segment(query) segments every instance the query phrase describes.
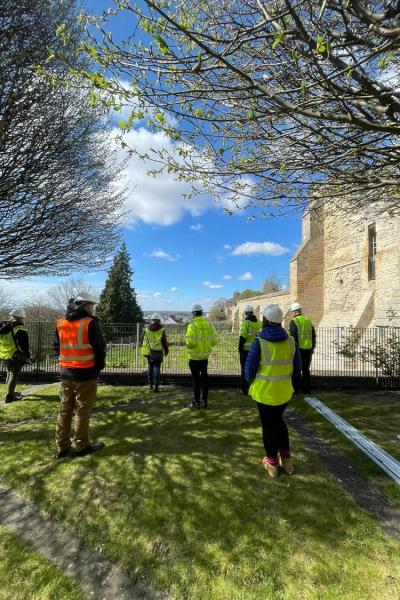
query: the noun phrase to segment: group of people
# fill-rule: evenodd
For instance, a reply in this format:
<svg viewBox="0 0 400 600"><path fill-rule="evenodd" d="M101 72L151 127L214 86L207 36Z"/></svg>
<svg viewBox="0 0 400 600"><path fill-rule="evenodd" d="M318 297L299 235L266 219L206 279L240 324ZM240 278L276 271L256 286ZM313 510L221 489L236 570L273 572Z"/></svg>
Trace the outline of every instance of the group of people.
<svg viewBox="0 0 400 600"><path fill-rule="evenodd" d="M283 413L294 392L310 393L310 365L316 341L315 331L309 318L303 315L301 305L296 303L291 306L293 317L289 326L289 333L282 327L283 313L277 304L268 305L262 312L262 321L258 320L251 305L245 306L245 317L240 328L238 348L241 368L241 390L246 395L250 395L257 404L261 422L265 455L263 463L270 477L278 477L280 465L287 474L294 473L287 427L283 419ZM106 346L98 320L94 315L96 300L90 294L81 294L69 301L66 315L57 319L54 346L60 365L60 406L56 428L56 458L61 459L70 456L83 456L96 452L104 446L102 442L91 443L89 439L89 426L90 412L96 399L98 376L105 366ZM204 316L202 306L196 303L192 308L193 317L186 328L185 343L193 384L193 400L187 407L192 410L206 409L208 405L208 360L213 347L219 342L215 326ZM30 357L28 333L24 324L25 312L18 309L10 312L11 321L0 323L0 358L6 363L7 377L7 391L4 401L10 403L20 398L15 389L19 373ZM170 349L160 313L153 313L150 324L144 329L141 338L141 354L147 358L149 389L159 393L161 366ZM70 437L72 421L75 414L74 437Z"/></svg>

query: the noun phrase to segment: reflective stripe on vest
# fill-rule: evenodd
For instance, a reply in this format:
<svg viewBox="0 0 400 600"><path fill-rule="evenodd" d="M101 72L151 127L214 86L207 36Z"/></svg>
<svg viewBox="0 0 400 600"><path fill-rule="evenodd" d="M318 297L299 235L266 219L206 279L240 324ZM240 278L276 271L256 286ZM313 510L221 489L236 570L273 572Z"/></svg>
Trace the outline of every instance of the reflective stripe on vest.
<svg viewBox="0 0 400 600"><path fill-rule="evenodd" d="M23 331L27 332L27 329L22 325L16 325L6 334L0 334L0 359L5 360L11 359L14 354L17 350L21 351L16 340L15 335L18 331Z"/></svg>
<svg viewBox="0 0 400 600"><path fill-rule="evenodd" d="M212 348L218 341L215 326L203 317L195 317L192 322L188 325L185 338L188 358L192 360L207 360Z"/></svg>
<svg viewBox="0 0 400 600"><path fill-rule="evenodd" d="M291 380L293 371L293 360L295 352L295 343L293 338L289 336L288 339L281 342L272 342L259 338L255 338L259 340L261 354L259 368L256 376L250 387L249 393L255 401L270 405L280 405L289 401L293 393L293 389Z"/></svg>
<svg viewBox="0 0 400 600"><path fill-rule="evenodd" d="M57 328L60 344L60 349L59 362L62 367L71 368L90 368L95 366L95 360L93 348L89 341L88 329L90 324L93 320L91 317L87 317L74 321L69 321L65 319L59 319L57 322Z"/></svg>
<svg viewBox="0 0 400 600"><path fill-rule="evenodd" d="M143 340L143 344L141 350L141 354L147 356L151 354L151 350L158 351L162 351L162 338L164 331L164 327L156 331L152 331L148 328L146 328Z"/></svg>
<svg viewBox="0 0 400 600"><path fill-rule="evenodd" d="M304 349L312 349L312 324L310 319L302 315L298 315L293 319L296 325L297 331L298 342L299 348Z"/></svg>
<svg viewBox="0 0 400 600"><path fill-rule="evenodd" d="M242 322L240 329L240 337L246 338L243 348L247 352L250 348L250 346L259 331L262 327L262 323L259 321L251 321L245 318Z"/></svg>

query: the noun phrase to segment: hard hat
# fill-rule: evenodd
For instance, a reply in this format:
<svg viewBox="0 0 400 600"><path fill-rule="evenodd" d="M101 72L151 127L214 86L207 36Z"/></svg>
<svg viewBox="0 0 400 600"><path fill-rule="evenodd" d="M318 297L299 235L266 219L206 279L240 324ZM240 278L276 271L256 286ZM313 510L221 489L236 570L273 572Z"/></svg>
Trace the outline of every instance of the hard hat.
<svg viewBox="0 0 400 600"><path fill-rule="evenodd" d="M262 312L263 317L269 321L273 323L281 323L283 319L283 312L279 305L275 304L270 304L265 307Z"/></svg>
<svg viewBox="0 0 400 600"><path fill-rule="evenodd" d="M203 311L203 307L199 304L194 304L192 308L192 312L201 312Z"/></svg>
<svg viewBox="0 0 400 600"><path fill-rule="evenodd" d="M153 313L151 316L151 320L154 321L161 321L162 318L160 314L158 313Z"/></svg>
<svg viewBox="0 0 400 600"><path fill-rule="evenodd" d="M254 312L254 308L251 304L247 304L244 308L244 312Z"/></svg>
<svg viewBox="0 0 400 600"><path fill-rule="evenodd" d="M23 309L12 309L9 314L12 316L22 318L26 318L26 311Z"/></svg>
<svg viewBox="0 0 400 600"><path fill-rule="evenodd" d="M95 299L95 297L89 293L81 293L76 296L75 300L75 304L79 305L86 304L95 304L97 303L97 299Z"/></svg>
<svg viewBox="0 0 400 600"><path fill-rule="evenodd" d="M290 308L290 312L291 310L292 312L297 310L302 309L302 305L300 303L296 302L292 304Z"/></svg>

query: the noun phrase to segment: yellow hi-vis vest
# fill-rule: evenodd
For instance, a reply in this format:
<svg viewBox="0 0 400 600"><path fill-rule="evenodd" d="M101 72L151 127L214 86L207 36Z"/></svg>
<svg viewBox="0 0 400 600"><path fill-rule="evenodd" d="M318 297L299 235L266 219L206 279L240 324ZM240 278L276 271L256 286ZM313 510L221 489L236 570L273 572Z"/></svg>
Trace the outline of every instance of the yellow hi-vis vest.
<svg viewBox="0 0 400 600"><path fill-rule="evenodd" d="M185 340L188 358L191 360L204 360L209 358L212 347L218 343L218 337L214 325L205 318L201 316L195 318L188 325L186 332Z"/></svg>
<svg viewBox="0 0 400 600"><path fill-rule="evenodd" d="M293 319L296 325L297 329L298 344L300 349L312 349L312 324L310 319L302 315L298 315Z"/></svg>
<svg viewBox="0 0 400 600"><path fill-rule="evenodd" d="M149 356L152 350L155 351L163 351L162 342L162 337L164 332L164 328L160 328L160 329L156 331L152 331L147 327L144 334L143 344L140 353L145 356Z"/></svg>
<svg viewBox="0 0 400 600"><path fill-rule="evenodd" d="M259 332L262 327L261 321L251 321L247 319L242 321L240 329L240 337L246 338L243 348L246 351L248 351L252 342L255 338L257 333Z"/></svg>
<svg viewBox="0 0 400 600"><path fill-rule="evenodd" d="M286 403L291 399L293 392L292 382L291 381L293 369L293 360L295 352L295 340L290 336L286 340L279 342L273 342L260 338L256 338L260 344L261 354L259 368L256 376L249 389L249 393L254 400L260 403L276 406Z"/></svg>
<svg viewBox="0 0 400 600"><path fill-rule="evenodd" d="M17 350L21 351L17 343L15 338L15 334L19 331L28 331L23 325L16 325L6 334L0 334L0 359L5 360L11 359L14 354Z"/></svg>

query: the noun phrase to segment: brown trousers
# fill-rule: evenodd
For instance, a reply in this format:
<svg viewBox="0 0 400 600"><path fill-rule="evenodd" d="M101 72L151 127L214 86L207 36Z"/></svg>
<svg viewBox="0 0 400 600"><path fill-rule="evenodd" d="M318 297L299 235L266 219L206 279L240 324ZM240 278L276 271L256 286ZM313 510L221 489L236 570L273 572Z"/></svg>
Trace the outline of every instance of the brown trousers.
<svg viewBox="0 0 400 600"><path fill-rule="evenodd" d="M56 443L59 450L68 449L71 445L70 435L72 419L75 411L75 432L73 442L75 446L78 450L86 448L89 444L89 426L90 412L96 400L97 383L97 379L86 381L79 381L61 380L60 389L59 393L61 402L57 421L56 432Z"/></svg>

